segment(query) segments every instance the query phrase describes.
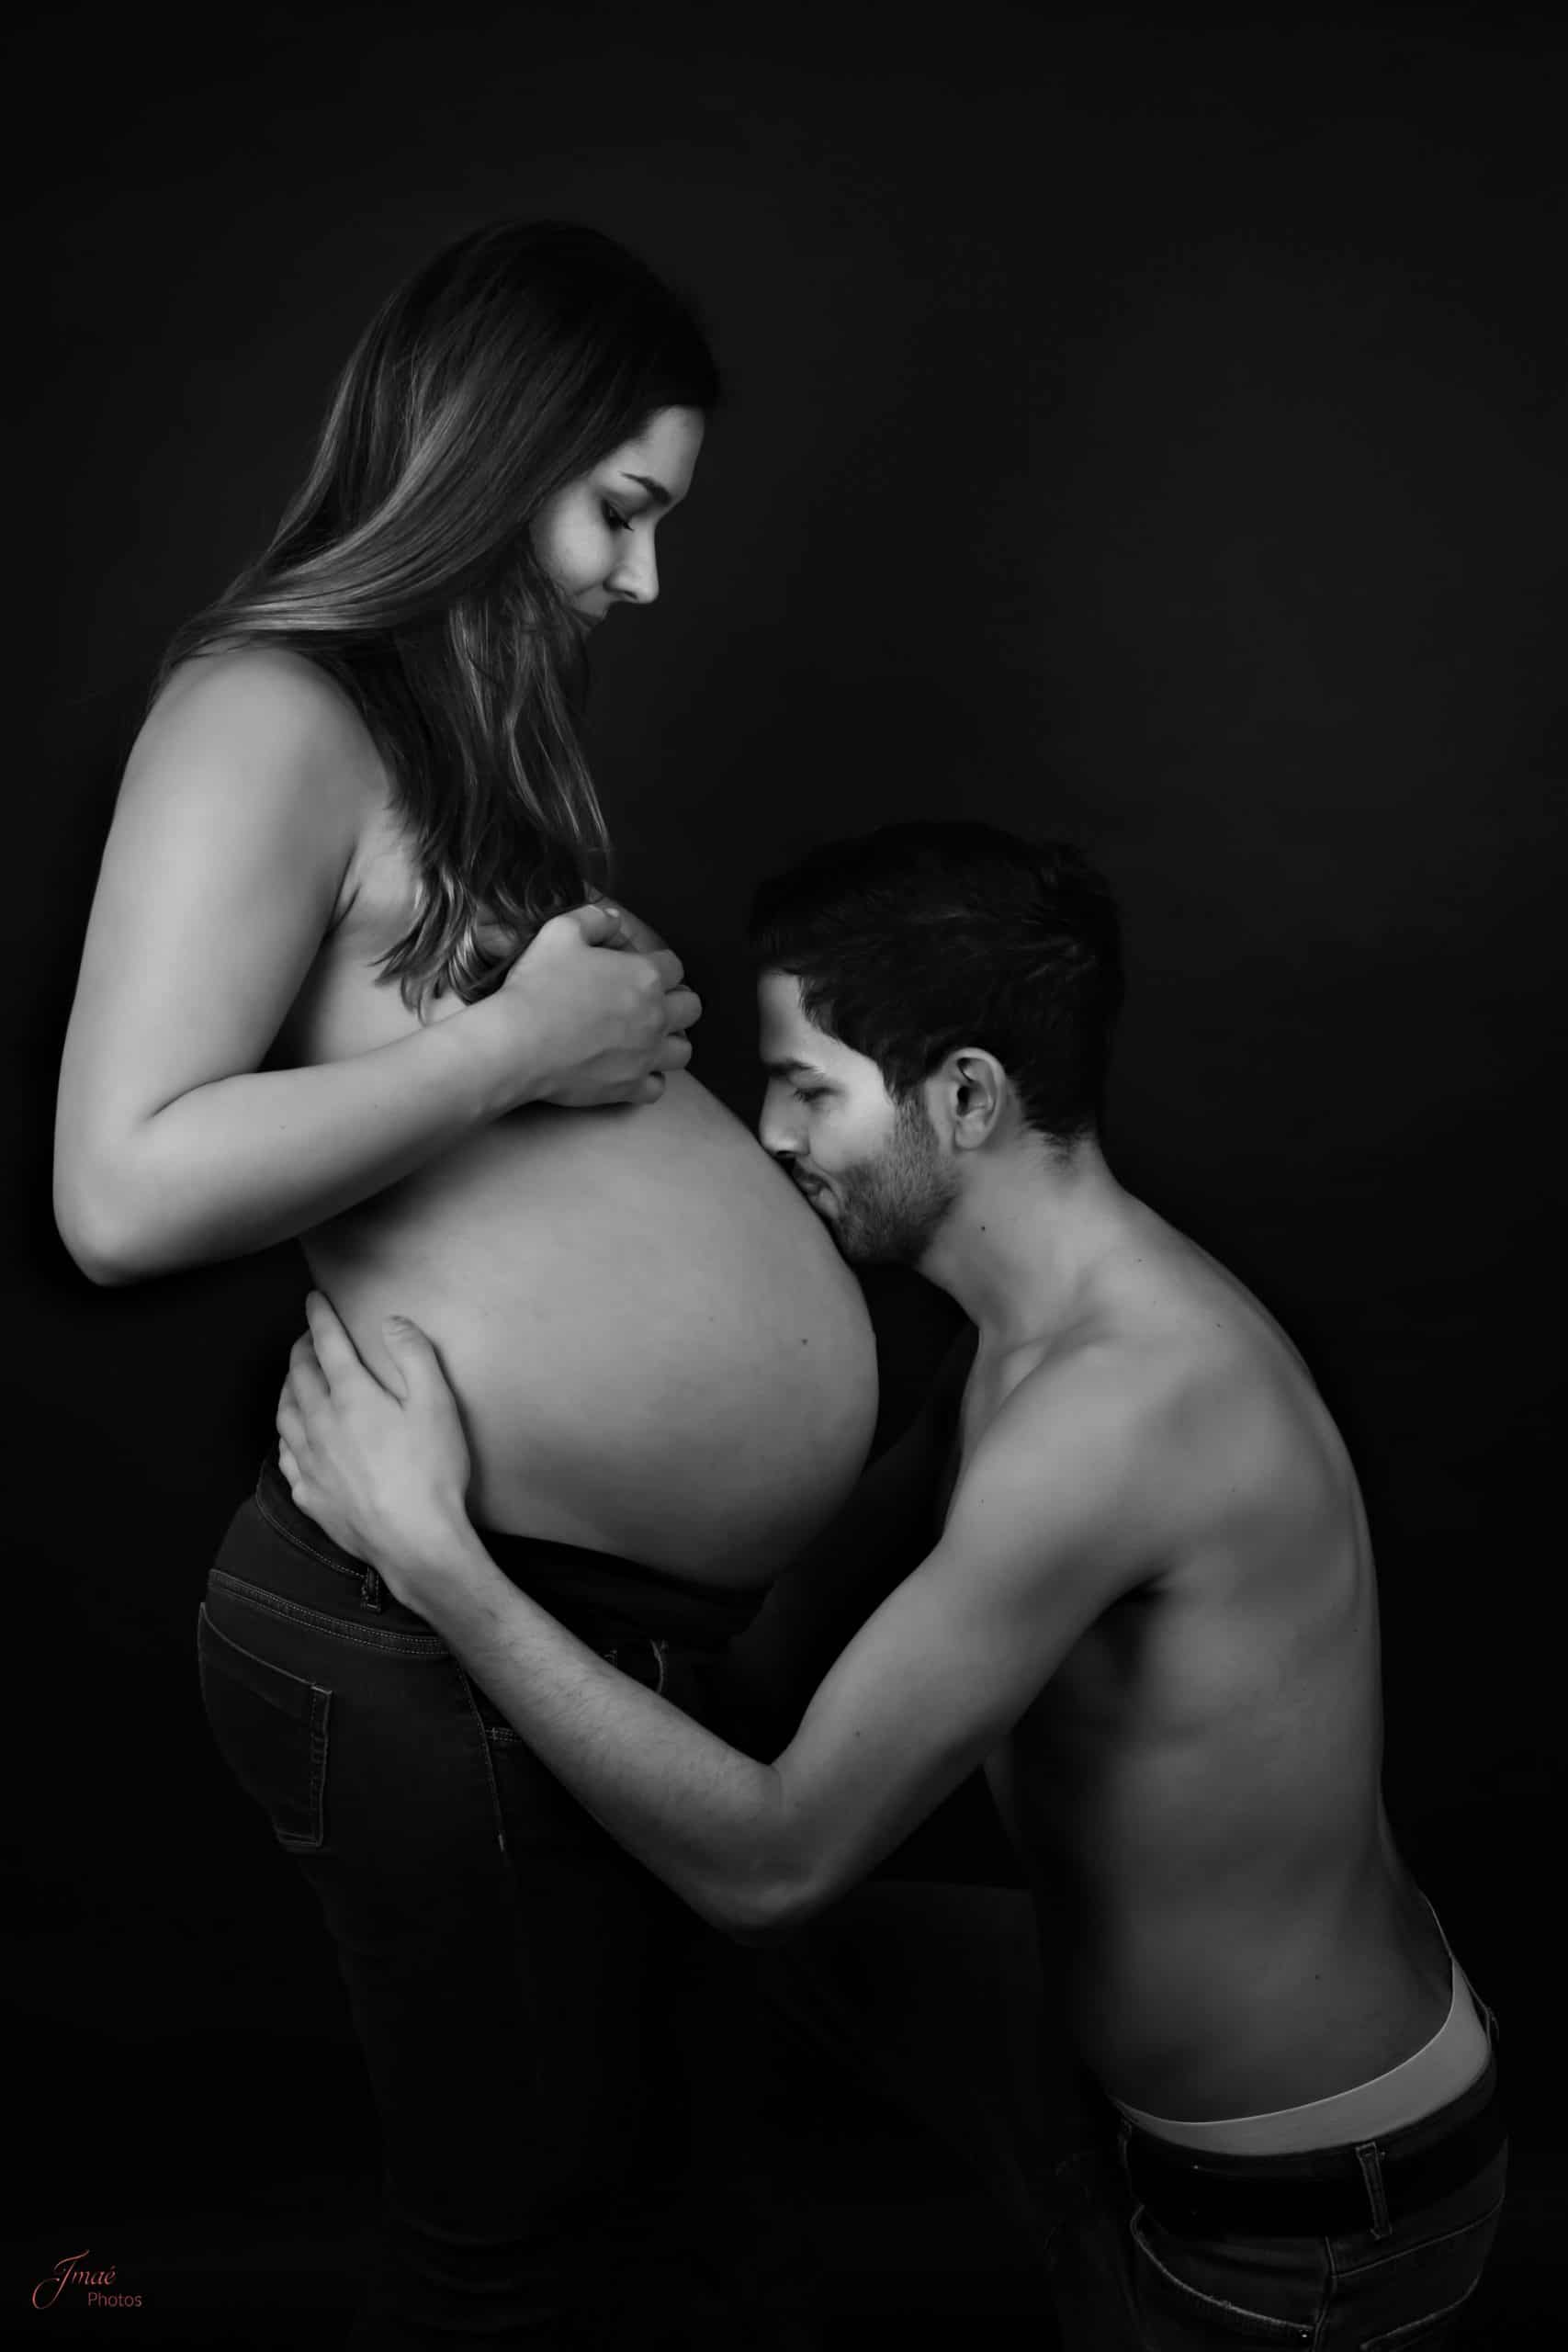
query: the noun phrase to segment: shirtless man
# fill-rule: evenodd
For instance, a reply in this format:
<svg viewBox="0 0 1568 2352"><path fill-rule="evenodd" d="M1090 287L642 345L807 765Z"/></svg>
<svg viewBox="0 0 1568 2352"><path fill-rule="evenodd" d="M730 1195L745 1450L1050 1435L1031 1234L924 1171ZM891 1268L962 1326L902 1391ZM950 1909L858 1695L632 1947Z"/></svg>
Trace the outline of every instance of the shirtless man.
<svg viewBox="0 0 1568 2352"><path fill-rule="evenodd" d="M1121 989L1117 918L1103 884L1074 853L961 824L900 827L820 853L761 894L757 932L767 1094L761 1133L853 1262L903 1261L953 1296L976 1329L938 1540L830 1666L784 1751L756 1762L614 1671L495 1571L464 1510L469 1465L459 1416L431 1345L412 1327L392 1336L393 1382L373 1378L319 1295L278 1409L285 1467L297 1499L434 1625L553 1772L617 1839L699 1913L739 1938L771 1938L813 1918L863 1878L978 1764L1017 1845L1078 2052L1103 2095L1100 2132L1072 2173L1052 2258L1063 2333L1072 2346L1436 2343L1481 2275L1506 2168L1490 2026L1397 1852L1382 1801L1377 1604L1366 1519L1345 1448L1291 1341L1231 1275L1116 1182L1097 1138L1108 1048Z"/></svg>

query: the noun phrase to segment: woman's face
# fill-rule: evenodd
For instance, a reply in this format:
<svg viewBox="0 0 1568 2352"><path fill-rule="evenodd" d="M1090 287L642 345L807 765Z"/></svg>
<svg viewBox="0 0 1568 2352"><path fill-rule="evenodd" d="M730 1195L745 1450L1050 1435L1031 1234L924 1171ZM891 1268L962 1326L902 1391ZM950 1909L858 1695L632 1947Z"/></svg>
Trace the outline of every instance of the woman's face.
<svg viewBox="0 0 1568 2352"><path fill-rule="evenodd" d="M616 604L648 605L657 596L659 585L654 540L660 518L682 502L689 488L705 432L705 417L698 410L673 406L655 413L638 436L620 446L588 474L571 482L547 503L533 526L533 546L547 572L563 590L585 625L593 626Z"/></svg>

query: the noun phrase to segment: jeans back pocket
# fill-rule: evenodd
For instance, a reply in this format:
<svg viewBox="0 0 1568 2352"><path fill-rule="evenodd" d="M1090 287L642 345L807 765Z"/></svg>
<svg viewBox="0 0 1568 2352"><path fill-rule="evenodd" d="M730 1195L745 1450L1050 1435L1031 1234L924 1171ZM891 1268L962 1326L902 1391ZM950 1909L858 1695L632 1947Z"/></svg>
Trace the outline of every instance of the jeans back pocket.
<svg viewBox="0 0 1568 2352"><path fill-rule="evenodd" d="M238 1782L266 1814L278 1843L292 1852L318 1851L324 1843L324 1808L331 1692L243 1648L214 1624L204 1602L199 1609L197 1634L198 1667L203 1709L220 1752Z"/></svg>

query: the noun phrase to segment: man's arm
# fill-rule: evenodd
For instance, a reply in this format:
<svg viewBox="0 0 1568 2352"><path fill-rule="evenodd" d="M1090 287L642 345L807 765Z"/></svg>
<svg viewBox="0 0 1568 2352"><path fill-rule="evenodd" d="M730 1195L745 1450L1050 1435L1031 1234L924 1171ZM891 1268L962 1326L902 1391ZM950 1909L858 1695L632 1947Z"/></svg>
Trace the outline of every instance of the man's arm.
<svg viewBox="0 0 1568 2352"><path fill-rule="evenodd" d="M734 1934L759 1935L800 1922L840 1894L905 1838L1010 1730L1089 1624L1143 1573L1131 1467L1135 1445L1125 1378L1070 1372L1022 1382L977 1446L935 1549L872 1616L819 1685L795 1736L771 1765L748 1758L607 1664L501 1576L462 1510L463 1476L449 1454L457 1411L430 1344L415 1332L396 1344L407 1396L401 1404L364 1370L342 1326L314 1300L310 1364L299 1351L279 1417L290 1481L300 1505L383 1569L396 1595L428 1619L549 1769L613 1836L705 1917ZM446 1455L426 1432L447 1429Z"/></svg>
<svg viewBox="0 0 1568 2352"><path fill-rule="evenodd" d="M873 1611L932 1548L938 1531L943 1477L956 1440L959 1408L975 1350L976 1333L966 1327L942 1360L920 1408L899 1438L872 1464L831 1524L784 1567L751 1624L728 1647L721 1661L722 1703L730 1735L755 1755L774 1755L793 1737L810 1698L829 1668Z"/></svg>

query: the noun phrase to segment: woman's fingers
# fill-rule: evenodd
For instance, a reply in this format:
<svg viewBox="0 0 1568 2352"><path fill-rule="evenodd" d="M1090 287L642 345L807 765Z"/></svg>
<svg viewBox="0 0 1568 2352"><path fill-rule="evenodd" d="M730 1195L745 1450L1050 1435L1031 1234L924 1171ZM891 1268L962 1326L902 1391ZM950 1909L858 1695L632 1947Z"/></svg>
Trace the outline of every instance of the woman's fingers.
<svg viewBox="0 0 1568 2352"><path fill-rule="evenodd" d="M655 969L666 992L679 989L684 978L684 968L679 957L669 948L659 948L649 953L645 958Z"/></svg>
<svg viewBox="0 0 1568 2352"><path fill-rule="evenodd" d="M554 922L571 922L586 944L611 944L620 926L620 911L615 905L604 899L592 899L576 907L563 910L559 916L548 919ZM547 928L547 924L541 924L540 929Z"/></svg>
<svg viewBox="0 0 1568 2352"><path fill-rule="evenodd" d="M701 1000L694 990L680 986L669 991L666 996L665 1010L667 1027L672 1031L684 1030L692 1026L702 1016Z"/></svg>
<svg viewBox="0 0 1568 2352"><path fill-rule="evenodd" d="M667 942L632 910L616 902L600 899L595 901L614 917L616 926L616 935L604 944L626 946L636 953L649 956L667 951Z"/></svg>

